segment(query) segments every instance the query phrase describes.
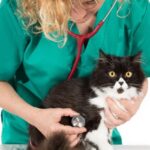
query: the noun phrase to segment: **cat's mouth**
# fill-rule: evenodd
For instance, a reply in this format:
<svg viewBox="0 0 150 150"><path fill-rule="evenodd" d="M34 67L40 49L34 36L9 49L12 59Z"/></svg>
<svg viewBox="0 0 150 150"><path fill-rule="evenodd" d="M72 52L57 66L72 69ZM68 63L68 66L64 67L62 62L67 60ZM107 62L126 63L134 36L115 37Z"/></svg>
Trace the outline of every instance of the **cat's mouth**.
<svg viewBox="0 0 150 150"><path fill-rule="evenodd" d="M118 88L117 90L118 94L122 94L124 91L124 89L122 88Z"/></svg>

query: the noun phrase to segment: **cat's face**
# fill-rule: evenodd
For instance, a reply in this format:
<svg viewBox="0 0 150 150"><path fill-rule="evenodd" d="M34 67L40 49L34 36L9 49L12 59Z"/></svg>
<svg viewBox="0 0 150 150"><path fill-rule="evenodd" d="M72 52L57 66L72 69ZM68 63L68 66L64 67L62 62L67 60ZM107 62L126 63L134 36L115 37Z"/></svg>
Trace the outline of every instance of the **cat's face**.
<svg viewBox="0 0 150 150"><path fill-rule="evenodd" d="M118 97L122 97L127 94L129 95L140 90L145 77L141 69L140 64L140 53L135 56L129 57L117 57L109 55L107 55L103 52L101 50L101 56L96 70L93 75L94 77L93 81L93 85L100 88L106 92L110 94L110 96L116 95Z"/></svg>

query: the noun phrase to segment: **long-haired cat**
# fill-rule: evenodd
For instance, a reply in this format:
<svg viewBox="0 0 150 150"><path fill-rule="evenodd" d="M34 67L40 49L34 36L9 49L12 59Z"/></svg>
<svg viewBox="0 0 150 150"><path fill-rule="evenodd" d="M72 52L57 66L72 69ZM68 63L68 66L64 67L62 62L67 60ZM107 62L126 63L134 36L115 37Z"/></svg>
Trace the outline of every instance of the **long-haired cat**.
<svg viewBox="0 0 150 150"><path fill-rule="evenodd" d="M130 57L118 57L106 54L102 51L100 51L100 58L98 62L97 66L95 70L90 77L78 78L63 82L50 91L47 97L42 104L42 108L70 108L80 113L84 117L86 122L85 125L87 132L82 135L82 139L80 143L75 147L71 149L69 142L63 133L57 133L47 139L33 126L30 127L30 134L31 140L28 146L28 150L112 150L109 139L111 133L104 123L103 108L106 107L105 100L107 97L111 97L116 100L118 100L121 98L125 98L129 100L133 97L137 96L140 94L143 82L145 78L140 66L140 59L141 55L139 52L137 55ZM67 125L71 125L71 118L67 117L63 117L60 123Z"/></svg>

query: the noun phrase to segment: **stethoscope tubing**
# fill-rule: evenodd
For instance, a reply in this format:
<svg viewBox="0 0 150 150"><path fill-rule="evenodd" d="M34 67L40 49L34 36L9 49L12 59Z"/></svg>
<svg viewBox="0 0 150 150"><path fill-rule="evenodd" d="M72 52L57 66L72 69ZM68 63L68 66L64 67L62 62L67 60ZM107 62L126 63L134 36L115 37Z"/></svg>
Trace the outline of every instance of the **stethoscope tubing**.
<svg viewBox="0 0 150 150"><path fill-rule="evenodd" d="M69 30L68 29L68 34L75 38L77 41L77 51L78 49L77 55L72 68L70 73L68 77L68 80L70 80L73 76L76 70L78 63L79 62L82 50L82 47L85 41L86 40L90 38L95 35L98 31L103 25L110 14L115 6L118 0L115 0L111 7L105 16L104 19L99 22L99 23L92 32L85 34L83 34L79 35L81 34L76 34L72 32Z"/></svg>

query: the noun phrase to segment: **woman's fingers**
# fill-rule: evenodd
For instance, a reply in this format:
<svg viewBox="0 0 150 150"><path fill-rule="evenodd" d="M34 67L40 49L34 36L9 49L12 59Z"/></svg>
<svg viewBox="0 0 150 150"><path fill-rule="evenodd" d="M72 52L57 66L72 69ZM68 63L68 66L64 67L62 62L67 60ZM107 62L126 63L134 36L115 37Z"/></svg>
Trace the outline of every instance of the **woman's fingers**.
<svg viewBox="0 0 150 150"><path fill-rule="evenodd" d="M105 124L106 122L107 127L112 128L110 127L115 127L129 120L137 111L140 106L140 105L142 101L141 99L143 98L142 96L138 96L138 97L133 98L129 100L127 99L122 99L117 101L110 98L107 98L106 100L107 104L107 108L105 110L105 115L106 119Z"/></svg>
<svg viewBox="0 0 150 150"><path fill-rule="evenodd" d="M80 138L79 137L77 138L72 142L71 143L71 147L73 147L77 145L80 141Z"/></svg>
<svg viewBox="0 0 150 150"><path fill-rule="evenodd" d="M69 116L71 117L79 115L80 114L76 112L69 108L61 109L63 108L54 108L56 109L52 109L56 112L53 116L53 123L52 121L53 125L52 124L50 128L51 128L51 132L64 132L66 134L71 134L69 135L74 134L80 134L86 132L86 128L82 127L83 128L68 126L70 125L64 125L59 123L62 117L65 116Z"/></svg>
<svg viewBox="0 0 150 150"><path fill-rule="evenodd" d="M58 108L61 114L61 116L70 116L71 117L79 115L79 113L78 113L73 110L69 108L65 108L65 109Z"/></svg>
<svg viewBox="0 0 150 150"><path fill-rule="evenodd" d="M73 135L68 135L66 136L71 144L70 146L73 147L77 145L80 141L80 136L79 136L75 134Z"/></svg>
<svg viewBox="0 0 150 150"><path fill-rule="evenodd" d="M78 138L78 135L74 134L72 135L68 135L66 136L68 139L70 143L71 141L71 143Z"/></svg>
<svg viewBox="0 0 150 150"><path fill-rule="evenodd" d="M137 98L133 98L130 100L126 100L124 99L120 100L120 104L122 104L127 111L131 118L134 114L135 114L140 106L140 105L142 101L138 99L140 98L138 96Z"/></svg>
<svg viewBox="0 0 150 150"><path fill-rule="evenodd" d="M58 126L54 127L56 131L63 132L66 134L71 134L69 135L74 134L81 134L85 132L86 132L86 128L82 127L83 128L75 127L67 126L59 124ZM57 127L57 131L56 129Z"/></svg>
<svg viewBox="0 0 150 150"><path fill-rule="evenodd" d="M133 98L131 98L131 100L122 99L119 101L121 105L125 106L124 107L130 115L131 117L136 113L140 106L140 105L144 98L147 92L148 88L148 81L146 78L143 84L142 88L138 96Z"/></svg>
<svg viewBox="0 0 150 150"><path fill-rule="evenodd" d="M125 122L125 121L129 120L130 116L129 112L126 110L126 106L125 108L123 104L121 108L120 104L121 105L120 103L119 106L117 102L116 104L116 101L109 99L107 99L107 102L109 106L112 106L107 108L110 110L110 111L113 117L118 120L119 119Z"/></svg>
<svg viewBox="0 0 150 150"><path fill-rule="evenodd" d="M105 118L105 123L108 128L112 128L121 124L122 124L123 121L118 118L116 118L112 115L111 111L107 108L106 110L105 108L104 114L105 112L105 116L106 120Z"/></svg>

